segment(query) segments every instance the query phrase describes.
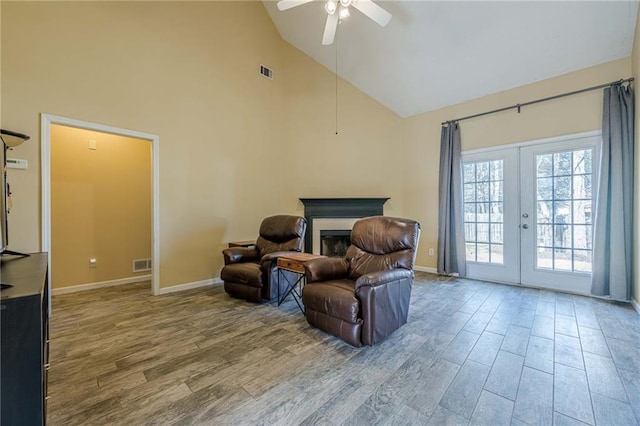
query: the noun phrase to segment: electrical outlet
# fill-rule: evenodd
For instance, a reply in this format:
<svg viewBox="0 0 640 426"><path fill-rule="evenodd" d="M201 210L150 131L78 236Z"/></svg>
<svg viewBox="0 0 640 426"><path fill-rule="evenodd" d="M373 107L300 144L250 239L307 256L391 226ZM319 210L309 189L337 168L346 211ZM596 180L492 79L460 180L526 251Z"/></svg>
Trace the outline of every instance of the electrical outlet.
<svg viewBox="0 0 640 426"><path fill-rule="evenodd" d="M91 258L89 261L89 268L96 268L97 266L97 259L95 258Z"/></svg>
<svg viewBox="0 0 640 426"><path fill-rule="evenodd" d="M429 256L433 256L435 255L434 248L429 248Z"/></svg>

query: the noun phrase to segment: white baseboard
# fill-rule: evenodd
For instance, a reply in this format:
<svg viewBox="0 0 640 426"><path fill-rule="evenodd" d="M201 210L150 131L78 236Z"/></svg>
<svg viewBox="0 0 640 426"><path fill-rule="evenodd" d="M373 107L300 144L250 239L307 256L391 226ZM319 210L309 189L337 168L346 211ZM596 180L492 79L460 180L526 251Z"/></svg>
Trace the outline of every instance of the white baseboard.
<svg viewBox="0 0 640 426"><path fill-rule="evenodd" d="M430 273L435 274L437 274L437 270L436 268L420 266L414 266L414 270L417 271Z"/></svg>
<svg viewBox="0 0 640 426"><path fill-rule="evenodd" d="M199 281L186 283L172 286L166 287L160 289L160 295L183 291L203 287L217 284L221 284L224 282L219 278L215 278Z"/></svg>
<svg viewBox="0 0 640 426"><path fill-rule="evenodd" d="M104 281L100 282L76 285L52 289L52 295L55 295L71 293L96 289L106 287L116 286L136 283L144 281L150 281L152 277L151 275L140 275L140 276Z"/></svg>
<svg viewBox="0 0 640 426"><path fill-rule="evenodd" d="M634 308L639 315L640 315L640 304L637 300L633 299L632 298L631 302Z"/></svg>

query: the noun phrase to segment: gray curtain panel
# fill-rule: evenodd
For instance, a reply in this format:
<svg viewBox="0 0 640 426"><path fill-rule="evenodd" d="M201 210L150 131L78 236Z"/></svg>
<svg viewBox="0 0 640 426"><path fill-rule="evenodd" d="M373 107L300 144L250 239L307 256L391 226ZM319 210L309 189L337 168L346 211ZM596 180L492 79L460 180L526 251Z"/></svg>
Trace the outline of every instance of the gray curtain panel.
<svg viewBox="0 0 640 426"><path fill-rule="evenodd" d="M442 127L441 136L439 182L439 222L437 272L441 274L447 274L457 273L462 277L466 276L466 268L462 200L462 177L460 132L457 122Z"/></svg>
<svg viewBox="0 0 640 426"><path fill-rule="evenodd" d="M593 252L592 294L600 296L610 296L613 300L627 301L631 299L632 284L633 210L634 150L634 95L631 87L617 84L604 90L602 138L602 149L594 225Z"/></svg>

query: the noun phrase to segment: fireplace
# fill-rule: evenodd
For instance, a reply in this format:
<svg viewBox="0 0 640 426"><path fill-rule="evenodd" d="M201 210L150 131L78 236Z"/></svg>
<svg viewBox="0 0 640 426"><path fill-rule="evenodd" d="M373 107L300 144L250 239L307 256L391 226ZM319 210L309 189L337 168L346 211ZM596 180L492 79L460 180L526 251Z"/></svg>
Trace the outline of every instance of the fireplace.
<svg viewBox="0 0 640 426"><path fill-rule="evenodd" d="M313 220L313 227L306 233L311 235L311 250L307 251L316 254L320 254L332 257L339 257L344 255L340 249L331 246L337 244L342 240L348 239L348 243L344 250L346 254L346 249L350 243L350 236L353 225L359 218L317 218ZM337 250L339 250L338 253L330 254Z"/></svg>
<svg viewBox="0 0 640 426"><path fill-rule="evenodd" d="M351 241L350 239L351 231L349 230L320 230L320 254L330 257L344 257Z"/></svg>
<svg viewBox="0 0 640 426"><path fill-rule="evenodd" d="M330 256L345 256L340 250L347 242L345 249L350 245L349 235L353 225L359 218L383 214L383 205L390 198L299 198L305 207L304 212L307 223L307 231L305 237L305 252Z"/></svg>

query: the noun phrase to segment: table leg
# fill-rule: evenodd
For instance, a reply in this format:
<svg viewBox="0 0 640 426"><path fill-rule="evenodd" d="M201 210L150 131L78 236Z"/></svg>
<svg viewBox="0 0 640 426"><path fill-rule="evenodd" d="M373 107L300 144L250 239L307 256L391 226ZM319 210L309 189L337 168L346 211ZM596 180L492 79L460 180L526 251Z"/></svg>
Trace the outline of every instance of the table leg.
<svg viewBox="0 0 640 426"><path fill-rule="evenodd" d="M278 306L280 306L289 295L293 293L293 297L301 311L305 313L304 305L301 302L302 286L303 288L302 280L305 280L305 275L292 271L290 271L298 275L298 277L296 281L292 283L286 275L284 276L287 286L282 297L280 291L280 284L281 274L283 274L283 269L278 268Z"/></svg>

